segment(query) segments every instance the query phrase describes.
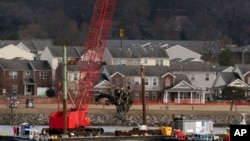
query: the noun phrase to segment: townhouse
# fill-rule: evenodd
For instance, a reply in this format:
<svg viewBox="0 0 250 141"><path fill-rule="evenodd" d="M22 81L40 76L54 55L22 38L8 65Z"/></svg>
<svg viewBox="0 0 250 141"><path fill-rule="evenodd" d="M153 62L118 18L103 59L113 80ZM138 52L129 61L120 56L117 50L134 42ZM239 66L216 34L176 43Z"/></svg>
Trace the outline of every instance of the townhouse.
<svg viewBox="0 0 250 141"><path fill-rule="evenodd" d="M141 96L141 92L140 65L144 63L146 75L145 84L146 82L146 96L148 100L180 103L203 103L207 100L213 100L220 91L223 86L228 85L241 86L245 88L248 94L250 80L248 70L250 70L249 65L242 65L238 64L231 67L230 66L223 70L217 65L201 60L201 54L218 53L221 49L213 42L195 41L141 40L124 40L121 45L120 40L108 40L103 59L105 65L100 71L100 78L98 82L94 87L94 93L103 92L111 94L114 87L125 87L130 86L133 91L133 96L135 100L140 100ZM59 68L62 61L62 46L55 46L49 41L36 40L28 41L0 41L1 45L0 52L0 58L5 58L1 67L0 75L6 77L2 80L0 89L5 90L9 93L14 93L26 95L41 95L40 91L44 92L45 88L54 87L56 82L62 78L60 69L56 71ZM67 73L68 85L73 92L76 92L79 74L79 65L69 65ZM83 54L83 47L69 47L67 50L69 60L80 59ZM5 59L9 59L11 65L18 66L14 63L18 60L35 60L27 63L26 67L20 66L16 68L9 68L4 65ZM40 72L47 70L50 79L48 81L42 80L38 81L40 76ZM15 78L17 72L19 80L7 80L6 74L10 71L13 78ZM39 67L46 67L37 69L28 66L36 66L36 60L38 65L41 59ZM41 62L47 62L48 67L43 66ZM33 74L28 77L25 72ZM13 54L3 52L10 52L13 51ZM49 84L45 87L43 83ZM30 78L28 82L26 78Z"/></svg>
<svg viewBox="0 0 250 141"><path fill-rule="evenodd" d="M187 76L193 86L202 93L202 99L207 99L205 100L211 99L211 88L217 75L217 70L218 64L208 63L210 62L198 61L184 60L178 60L178 59L172 61L170 66L173 73L176 74L183 74Z"/></svg>
<svg viewBox="0 0 250 141"><path fill-rule="evenodd" d="M63 53L63 46L53 46L55 45L48 47L45 47L44 51L42 52L40 56L40 60L47 60L50 65L52 69L52 81L54 82L56 79L56 70L61 63L62 63ZM68 60L72 60L79 59L82 57L83 53L83 47L77 47L69 46L71 47L66 47Z"/></svg>
<svg viewBox="0 0 250 141"><path fill-rule="evenodd" d="M236 64L235 64L233 68L228 71L222 71L218 73L216 79L213 84L212 88L212 92L210 93L214 96L212 98L216 100L216 99L222 92L222 90L224 86L228 86L239 87L245 90L245 95L248 96L249 96L250 88L250 65Z"/></svg>
<svg viewBox="0 0 250 141"><path fill-rule="evenodd" d="M0 84L0 88L2 91L2 93L14 94L16 95L25 96L30 95L34 96L45 95L45 92L47 89L52 87L52 80L51 82L52 74L52 70L50 66L47 61L21 60L12 60L0 59L0 78L1 76Z"/></svg>

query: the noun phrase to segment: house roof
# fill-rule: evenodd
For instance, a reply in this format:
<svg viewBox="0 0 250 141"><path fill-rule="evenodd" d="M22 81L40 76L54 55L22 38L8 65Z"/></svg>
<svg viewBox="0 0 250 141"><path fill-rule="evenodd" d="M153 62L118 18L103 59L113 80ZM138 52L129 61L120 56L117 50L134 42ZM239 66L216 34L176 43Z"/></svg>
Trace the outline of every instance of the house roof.
<svg viewBox="0 0 250 141"><path fill-rule="evenodd" d="M176 61L172 62L171 60L170 67L172 71L209 71L213 72L212 71L216 72L217 71L216 67L219 65L211 63L207 62L195 61L188 62L190 61Z"/></svg>
<svg viewBox="0 0 250 141"><path fill-rule="evenodd" d="M108 49L113 58L141 58L146 57L163 58L168 58L168 56L164 48L155 47L145 46L143 47L121 47L123 48L117 47L108 47Z"/></svg>
<svg viewBox="0 0 250 141"><path fill-rule="evenodd" d="M178 84L183 81L184 81L191 85L191 83L187 76L183 74L174 74L174 76L176 76L174 80L174 85Z"/></svg>
<svg viewBox="0 0 250 141"><path fill-rule="evenodd" d="M217 53L218 53L222 50L221 49L216 41L198 41L192 40L194 41L182 40L122 40L122 46L125 47L140 47L144 45L145 47L145 45L153 47L162 47L167 48L172 46L179 45L191 50L200 54ZM121 45L121 41L119 40L107 40L107 47L120 47Z"/></svg>
<svg viewBox="0 0 250 141"><path fill-rule="evenodd" d="M31 66L32 65L34 70L51 70L52 69L48 62L47 61L37 60L35 61L30 61Z"/></svg>
<svg viewBox="0 0 250 141"><path fill-rule="evenodd" d="M78 58L82 56L83 54L83 49L85 48L81 47L68 47L66 48L67 52L67 56L69 57ZM54 57L62 57L63 55L63 53L62 46L52 46L48 47L48 48Z"/></svg>
<svg viewBox="0 0 250 141"><path fill-rule="evenodd" d="M248 64L237 64L238 67L243 75L248 72L250 71L250 65Z"/></svg>
<svg viewBox="0 0 250 141"><path fill-rule="evenodd" d="M125 65L106 65L105 67L110 74L111 75L112 75L119 72L120 73L126 76L141 76L141 66ZM167 66L145 66L145 76L161 76L169 72L170 72L170 68Z"/></svg>
<svg viewBox="0 0 250 141"><path fill-rule="evenodd" d="M42 51L44 50L46 46L52 46L53 42L50 40L41 40L38 39L34 40L0 40L0 47L1 47L11 44L16 45L21 42L26 46L32 51L40 51L38 50Z"/></svg>
<svg viewBox="0 0 250 141"><path fill-rule="evenodd" d="M8 70L51 70L51 68L48 62L43 60L29 61L31 60L12 60L0 59L0 64L3 69Z"/></svg>
<svg viewBox="0 0 250 141"><path fill-rule="evenodd" d="M231 72L222 72L220 73L222 77L222 78L226 84L228 84L237 79L240 79L240 77L237 73Z"/></svg>

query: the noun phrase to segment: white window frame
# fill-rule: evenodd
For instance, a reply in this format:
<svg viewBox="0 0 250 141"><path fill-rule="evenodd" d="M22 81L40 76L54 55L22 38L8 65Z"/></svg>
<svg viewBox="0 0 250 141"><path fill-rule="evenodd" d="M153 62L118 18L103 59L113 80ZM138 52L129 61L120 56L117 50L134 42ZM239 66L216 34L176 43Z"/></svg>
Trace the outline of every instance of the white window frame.
<svg viewBox="0 0 250 141"><path fill-rule="evenodd" d="M18 77L18 72L16 71L10 71L9 74L9 78L12 79L17 79Z"/></svg>
<svg viewBox="0 0 250 141"><path fill-rule="evenodd" d="M153 100L157 100L157 92L152 92L152 97L151 95L152 99Z"/></svg>
<svg viewBox="0 0 250 141"><path fill-rule="evenodd" d="M195 79L195 74L193 72L191 75L191 80L194 81Z"/></svg>
<svg viewBox="0 0 250 141"><path fill-rule="evenodd" d="M164 65L163 60L164 59L160 59L160 66L163 66Z"/></svg>
<svg viewBox="0 0 250 141"><path fill-rule="evenodd" d="M43 79L44 80L48 78L48 72L44 71L41 71L40 74L40 79Z"/></svg>
<svg viewBox="0 0 250 141"><path fill-rule="evenodd" d="M205 81L209 81L209 74L205 74Z"/></svg>
<svg viewBox="0 0 250 141"><path fill-rule="evenodd" d="M159 60L157 58L156 62L156 66L159 66L160 64Z"/></svg>
<svg viewBox="0 0 250 141"><path fill-rule="evenodd" d="M149 78L145 78L145 85L147 85L148 87L149 83Z"/></svg>
<svg viewBox="0 0 250 141"><path fill-rule="evenodd" d="M154 78L153 79L152 85L155 86L157 85L157 80L158 79Z"/></svg>
<svg viewBox="0 0 250 141"><path fill-rule="evenodd" d="M74 79L73 77L74 80L78 80L78 73L74 73L73 75Z"/></svg>

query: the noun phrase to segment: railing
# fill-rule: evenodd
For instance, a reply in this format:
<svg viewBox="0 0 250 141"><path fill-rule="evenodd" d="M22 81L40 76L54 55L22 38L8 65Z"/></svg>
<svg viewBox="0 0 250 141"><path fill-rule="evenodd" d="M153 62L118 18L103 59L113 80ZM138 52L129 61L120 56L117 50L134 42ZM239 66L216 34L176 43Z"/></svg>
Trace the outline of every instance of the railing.
<svg viewBox="0 0 250 141"><path fill-rule="evenodd" d="M200 99L177 99L177 97L174 101L175 103L188 104L205 104L205 101Z"/></svg>

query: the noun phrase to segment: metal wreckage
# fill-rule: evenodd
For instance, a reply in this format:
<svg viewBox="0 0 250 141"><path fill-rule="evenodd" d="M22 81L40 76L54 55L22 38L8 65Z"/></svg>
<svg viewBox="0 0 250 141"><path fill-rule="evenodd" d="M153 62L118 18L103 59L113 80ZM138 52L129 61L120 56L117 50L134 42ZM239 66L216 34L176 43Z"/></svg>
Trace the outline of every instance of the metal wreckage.
<svg viewBox="0 0 250 141"><path fill-rule="evenodd" d="M130 87L125 88L127 89L123 88L115 88L114 93L113 95L109 94L101 93L95 97L95 101L99 101L101 99L106 99L105 104L109 105L110 104L115 105L116 107L116 118L122 122L125 122L126 120L126 116L129 111L129 110L133 103L133 99L132 99Z"/></svg>

